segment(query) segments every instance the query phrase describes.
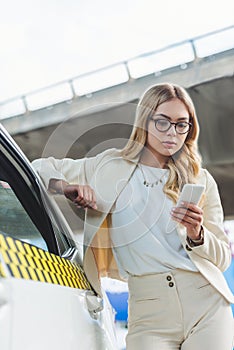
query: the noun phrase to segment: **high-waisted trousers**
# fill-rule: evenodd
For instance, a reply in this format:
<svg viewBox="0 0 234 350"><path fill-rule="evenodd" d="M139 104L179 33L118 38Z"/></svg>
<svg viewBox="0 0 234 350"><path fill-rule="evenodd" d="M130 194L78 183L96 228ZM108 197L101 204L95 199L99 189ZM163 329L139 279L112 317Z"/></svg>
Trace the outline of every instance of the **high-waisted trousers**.
<svg viewBox="0 0 234 350"><path fill-rule="evenodd" d="M221 294L198 272L193 272L176 269L169 272L142 276L130 276L128 281L129 291L128 333L126 339L127 350L233 350L233 328L234 324L231 306Z"/></svg>

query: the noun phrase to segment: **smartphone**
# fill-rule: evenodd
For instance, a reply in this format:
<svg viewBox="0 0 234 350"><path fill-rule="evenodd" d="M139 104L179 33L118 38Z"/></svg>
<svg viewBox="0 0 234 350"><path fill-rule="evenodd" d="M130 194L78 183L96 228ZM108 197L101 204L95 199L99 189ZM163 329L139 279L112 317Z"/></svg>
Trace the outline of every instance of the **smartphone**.
<svg viewBox="0 0 234 350"><path fill-rule="evenodd" d="M203 192L205 188L205 186L201 184L185 184L183 187L176 205L177 207L180 206L181 202L188 202L192 203L196 205L198 204L201 198Z"/></svg>

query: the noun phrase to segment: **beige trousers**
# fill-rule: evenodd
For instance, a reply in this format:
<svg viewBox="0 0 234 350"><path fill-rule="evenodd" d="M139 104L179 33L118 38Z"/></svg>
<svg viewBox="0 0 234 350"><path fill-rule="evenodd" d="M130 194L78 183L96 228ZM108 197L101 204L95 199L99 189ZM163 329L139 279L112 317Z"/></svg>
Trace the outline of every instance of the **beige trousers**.
<svg viewBox="0 0 234 350"><path fill-rule="evenodd" d="M169 273L162 273L153 275L137 276L131 276L129 279L129 309L128 332L126 339L127 350L232 350L233 342L233 327L234 323L230 304L208 282L199 272L192 272L181 270L173 270Z"/></svg>

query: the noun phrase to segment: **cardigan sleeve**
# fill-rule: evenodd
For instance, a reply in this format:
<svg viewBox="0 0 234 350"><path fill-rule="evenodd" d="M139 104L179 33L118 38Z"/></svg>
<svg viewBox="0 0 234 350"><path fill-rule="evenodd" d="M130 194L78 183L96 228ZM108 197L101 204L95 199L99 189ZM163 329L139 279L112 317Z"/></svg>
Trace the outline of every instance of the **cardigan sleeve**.
<svg viewBox="0 0 234 350"><path fill-rule="evenodd" d="M60 159L56 159L52 157L46 158L37 159L32 162L33 168L37 171L44 183L48 190L49 182L52 179L64 180L71 184L78 184L82 185L86 184L90 184L92 178L99 164L105 157L110 156L116 153L114 149L110 149L101 153L94 157L78 159L74 160L69 158Z"/></svg>
<svg viewBox="0 0 234 350"><path fill-rule="evenodd" d="M204 203L203 207L204 219L203 223L204 235L204 244L192 248L192 254L197 254L202 258L208 260L218 267L221 271L225 271L229 266L231 262L231 251L229 242L228 237L224 230L223 223L223 211L217 185L214 179L209 172L205 170L206 181L207 185Z"/></svg>
<svg viewBox="0 0 234 350"><path fill-rule="evenodd" d="M74 183L83 184L85 179L84 168L85 159L81 159L75 160L67 158L63 159L56 159L52 157L47 158L37 159L32 162L33 167L37 171L44 183L48 190L50 180L53 179L63 180L69 183L74 184Z"/></svg>

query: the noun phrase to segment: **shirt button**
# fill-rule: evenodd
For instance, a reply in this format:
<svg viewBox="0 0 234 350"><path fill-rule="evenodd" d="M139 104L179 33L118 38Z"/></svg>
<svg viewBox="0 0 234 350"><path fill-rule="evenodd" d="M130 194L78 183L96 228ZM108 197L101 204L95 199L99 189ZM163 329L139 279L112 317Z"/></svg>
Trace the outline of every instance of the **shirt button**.
<svg viewBox="0 0 234 350"><path fill-rule="evenodd" d="M174 285L174 283L173 282L169 282L169 287L173 287Z"/></svg>
<svg viewBox="0 0 234 350"><path fill-rule="evenodd" d="M169 275L166 277L168 281L171 281L172 277Z"/></svg>
<svg viewBox="0 0 234 350"><path fill-rule="evenodd" d="M192 251L192 250L187 244L186 246L186 250L188 251Z"/></svg>

